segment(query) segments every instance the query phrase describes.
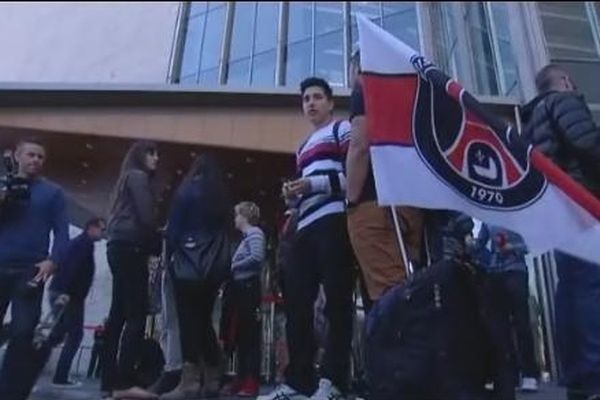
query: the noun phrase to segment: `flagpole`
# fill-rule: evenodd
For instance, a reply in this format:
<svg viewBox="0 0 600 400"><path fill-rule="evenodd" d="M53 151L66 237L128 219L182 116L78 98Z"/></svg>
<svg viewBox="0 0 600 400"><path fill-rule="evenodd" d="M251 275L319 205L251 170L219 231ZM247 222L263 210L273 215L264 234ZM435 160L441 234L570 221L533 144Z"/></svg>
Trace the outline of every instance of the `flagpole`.
<svg viewBox="0 0 600 400"><path fill-rule="evenodd" d="M393 219L397 241L398 241L399 247L406 271L407 277L412 275L414 271L412 265L410 264L402 234L396 209L393 205L390 207Z"/></svg>

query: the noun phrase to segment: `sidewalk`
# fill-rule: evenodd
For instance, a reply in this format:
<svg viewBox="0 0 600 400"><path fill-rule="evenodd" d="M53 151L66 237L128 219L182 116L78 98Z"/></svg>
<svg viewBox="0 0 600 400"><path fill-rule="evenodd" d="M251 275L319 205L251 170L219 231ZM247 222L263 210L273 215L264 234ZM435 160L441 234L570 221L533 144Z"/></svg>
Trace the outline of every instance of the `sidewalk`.
<svg viewBox="0 0 600 400"><path fill-rule="evenodd" d="M60 390L52 388L50 384L49 377L46 376L42 378L37 387L37 391L30 396L30 400L93 400L100 399L99 388L99 383L96 381L84 381L82 387L76 389L66 390ZM566 400L566 394L564 389L548 384L541 387L539 392L528 394L520 393L516 396L518 400ZM224 398L220 400L226 400L237 399L236 397ZM265 387L261 392L267 392L270 388Z"/></svg>

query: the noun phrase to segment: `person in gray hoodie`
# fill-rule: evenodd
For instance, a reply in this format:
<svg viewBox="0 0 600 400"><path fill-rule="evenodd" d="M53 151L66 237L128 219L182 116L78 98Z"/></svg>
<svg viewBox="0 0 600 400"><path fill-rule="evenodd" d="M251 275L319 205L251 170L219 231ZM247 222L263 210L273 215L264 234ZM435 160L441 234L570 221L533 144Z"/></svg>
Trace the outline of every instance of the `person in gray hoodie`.
<svg viewBox="0 0 600 400"><path fill-rule="evenodd" d="M158 236L157 210L157 201L153 187L153 178L158 164L158 152L155 142L140 141L133 144L126 155L112 196L108 224L108 239L107 256L113 279L112 301L106 331L106 342L103 359L101 392L105 395L112 395L116 399L155 399L157 396L137 386L134 369L142 348L146 318L148 298L148 260Z"/></svg>

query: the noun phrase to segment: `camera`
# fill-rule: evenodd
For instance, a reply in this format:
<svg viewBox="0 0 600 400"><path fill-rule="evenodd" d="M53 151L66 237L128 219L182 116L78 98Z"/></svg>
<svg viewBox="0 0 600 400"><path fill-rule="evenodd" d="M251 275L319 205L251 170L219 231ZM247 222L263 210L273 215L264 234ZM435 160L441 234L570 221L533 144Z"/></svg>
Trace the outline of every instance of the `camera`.
<svg viewBox="0 0 600 400"><path fill-rule="evenodd" d="M28 179L16 175L16 166L14 160L12 151L7 150L3 152L2 160L6 174L0 177L0 191L3 199L0 211L4 214L8 212L11 207L28 202L31 196L30 183Z"/></svg>

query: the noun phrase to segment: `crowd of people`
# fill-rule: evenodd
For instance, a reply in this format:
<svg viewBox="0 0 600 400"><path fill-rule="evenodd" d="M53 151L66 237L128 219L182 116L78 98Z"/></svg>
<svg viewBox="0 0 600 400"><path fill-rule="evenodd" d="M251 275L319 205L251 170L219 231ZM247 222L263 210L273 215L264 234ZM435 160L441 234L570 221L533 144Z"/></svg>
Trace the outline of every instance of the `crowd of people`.
<svg viewBox="0 0 600 400"><path fill-rule="evenodd" d="M261 352L261 278L266 256L266 240L259 205L245 200L235 205L217 159L208 153L197 156L172 199L168 221L158 221L155 177L159 162L159 145L148 141L135 142L125 156L110 201L107 218L92 218L79 236L69 241L65 194L61 188L42 176L46 153L42 142L27 138L16 146L17 175L29 181L29 198L12 200L8 191L2 192L0 222L0 316L3 321L9 303L13 308L8 343L0 373L0 399L25 400L51 355L52 348L65 339L53 383L68 387L70 365L83 337L84 302L94 277L94 243L106 236L108 261L113 280L110 312L102 333L102 346L97 348L103 398L180 400L235 395L268 400L334 400L346 397L350 389L351 346L353 334L354 292L358 286L367 312L392 288L407 280L408 271L424 268L448 256L450 247L468 249L486 284L488 326L494 327L487 344L488 370L481 384L492 383L496 399L514 399L516 386L526 391L537 391L540 372L532 334L525 244L519 235L504 228L483 225L474 236L472 219L456 212L427 210L410 207L379 207L369 152L368 117L361 85L359 52L354 53L351 64L352 90L348 120L335 120L332 89L326 81L312 76L301 83L302 112L312 127L296 154L297 178L283 184L282 195L288 211L277 264L281 266L278 279L284 302L289 360L282 383L269 393L259 396ZM599 193L600 133L568 73L558 65L550 65L541 70L536 81L540 96L523 109L524 137L598 197ZM557 251L558 277L556 324L560 359L570 399L591 399L600 397L600 270L597 266ZM159 380L144 388L135 369L142 355L148 312L148 260L152 256L162 256L161 345L166 363ZM51 276L50 303L65 293L70 299L41 350L31 344L39 319L45 283ZM226 293L227 321L218 336L212 323L215 305L220 292ZM236 379L223 386L223 353L237 352ZM315 304L320 292L327 329L319 346L315 337ZM238 230L242 238L236 248L232 247L231 227ZM323 348L318 368L315 361L318 347ZM48 252L51 231L55 240Z"/></svg>

